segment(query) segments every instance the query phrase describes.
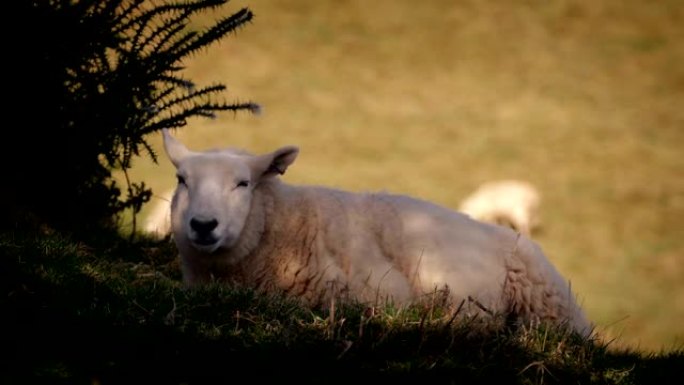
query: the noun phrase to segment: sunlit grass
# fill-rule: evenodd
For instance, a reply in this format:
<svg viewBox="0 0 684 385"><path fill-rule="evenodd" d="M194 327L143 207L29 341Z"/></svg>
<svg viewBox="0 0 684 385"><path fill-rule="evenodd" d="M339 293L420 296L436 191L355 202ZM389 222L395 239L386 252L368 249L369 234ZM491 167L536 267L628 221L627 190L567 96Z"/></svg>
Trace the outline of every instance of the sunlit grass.
<svg viewBox="0 0 684 385"><path fill-rule="evenodd" d="M414 195L453 207L480 183L492 179L521 177L537 185L543 196L542 211L543 231L535 237L578 292L592 320L604 326L608 335L620 335L620 343L654 350L684 342L684 196L684 109L680 108L684 95L684 8L679 1L648 2L630 1L485 2L477 1L292 1L231 1L227 11L248 5L256 15L253 23L188 64L188 77L201 84L216 82L228 84L227 100L254 100L263 106L262 116L225 114L214 120L195 120L177 134L194 149L228 145L242 147L261 153L289 143L301 146L300 157L284 178L293 183L322 184L357 190L386 190ZM160 193L175 183L171 165L163 158L158 166L142 158L132 172L134 179L143 180ZM159 137L152 140L161 153Z"/></svg>
<svg viewBox="0 0 684 385"><path fill-rule="evenodd" d="M295 382L303 384L391 383L495 383L518 384L564 383L606 384L671 382L678 375L684 352L681 348L651 354L627 349L608 350L609 341L585 338L554 325L514 326L502 318L467 317L461 306L448 306L439 295L429 296L421 302L401 307L380 301L372 306L340 298L313 309L279 293L260 293L248 288L215 283L188 290L180 284L178 266L172 258L170 243L142 239L132 243L104 233L83 244L56 233L0 233L0 288L5 294L0 299L0 308L5 315L0 340L13 351L0 377L2 383L62 382L67 383L223 383L246 377L255 382Z"/></svg>

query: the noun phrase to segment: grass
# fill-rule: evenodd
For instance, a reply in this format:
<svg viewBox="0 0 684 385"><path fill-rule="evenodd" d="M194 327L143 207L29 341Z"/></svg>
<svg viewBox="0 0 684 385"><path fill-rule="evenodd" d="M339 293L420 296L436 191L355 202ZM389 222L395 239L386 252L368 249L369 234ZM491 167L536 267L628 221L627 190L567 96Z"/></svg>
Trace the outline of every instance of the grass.
<svg viewBox="0 0 684 385"><path fill-rule="evenodd" d="M455 318L453 309L425 303L399 309L391 306L372 308L350 301L339 301L333 309L310 309L277 293L257 293L247 288L213 285L191 290L181 288L177 264L169 243L146 240L132 243L107 235L98 235L91 243L77 242L58 234L29 234L4 231L0 237L0 308L2 312L0 343L13 354L2 362L1 383L31 383L108 384L148 382L170 384L227 383L246 376L251 381L296 381L303 384L334 383L410 383L414 382L480 384L499 383L522 384L563 383L608 384L677 383L681 380L680 366L684 361L684 349L648 353L625 349L610 349L606 342L584 339L559 328L547 326L511 328L499 323L483 323L476 319Z"/></svg>
<svg viewBox="0 0 684 385"><path fill-rule="evenodd" d="M354 190L388 190L428 199L453 208L483 181L515 177L535 183L542 195L542 231L534 236L577 291L592 320L608 335L619 338L623 346L655 351L684 344L684 243L684 158L681 150L684 145L684 65L684 8L680 1L643 2L632 0L534 2L519 0L496 4L474 0L450 1L297 1L231 0L227 12L249 5L256 15L252 24L187 64L188 77L200 84L223 82L229 87L226 99L253 100L263 105L263 115L223 115L214 120L195 120L177 133L192 149L229 145L264 152L289 143L301 146L301 155L284 179L292 183L322 184ZM163 156L159 165L141 158L132 172L133 179L144 181L159 193L173 186L175 172ZM151 141L161 153L159 137Z"/></svg>

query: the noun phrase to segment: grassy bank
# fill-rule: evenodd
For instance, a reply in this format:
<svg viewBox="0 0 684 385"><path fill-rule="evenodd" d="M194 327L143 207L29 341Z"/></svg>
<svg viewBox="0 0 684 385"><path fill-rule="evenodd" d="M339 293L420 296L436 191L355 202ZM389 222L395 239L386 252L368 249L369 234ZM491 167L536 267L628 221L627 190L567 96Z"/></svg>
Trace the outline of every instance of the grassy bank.
<svg viewBox="0 0 684 385"><path fill-rule="evenodd" d="M192 384L230 382L246 375L251 381L296 381L300 383L399 382L461 383L468 384L502 383L519 384L562 383L608 384L675 383L681 380L682 349L653 353L613 348L604 341L589 341L551 327L513 329L502 325L485 327L476 320L454 320L453 313L441 307L422 304L406 308L381 307L373 310L355 303L338 304L334 310L310 309L276 294L256 293L248 289L213 285L190 291L181 288L177 264L170 244L147 241L132 244L114 237L99 236L97 243L77 243L58 235L25 235L4 232L0 237L0 311L3 315L0 336L3 346L11 352L0 374L3 383L86 383L113 384L139 382Z"/></svg>

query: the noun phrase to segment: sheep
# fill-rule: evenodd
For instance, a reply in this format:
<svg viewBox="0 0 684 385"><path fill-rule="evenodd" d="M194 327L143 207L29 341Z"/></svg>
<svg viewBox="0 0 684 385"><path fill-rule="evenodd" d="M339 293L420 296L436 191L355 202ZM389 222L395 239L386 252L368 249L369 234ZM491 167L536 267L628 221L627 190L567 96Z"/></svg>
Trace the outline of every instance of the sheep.
<svg viewBox="0 0 684 385"><path fill-rule="evenodd" d="M590 326L569 285L532 240L507 228L473 220L466 215L420 199L384 192L369 193L351 192L319 186L294 185L283 182L279 178L295 160L299 151L298 147L286 146L261 156L230 148L201 151L191 150L163 129L164 150L176 169L178 184L170 206L173 238L179 252L183 281L190 288L212 282L242 285L265 291L277 291L300 298L304 303L319 306L344 295L362 303L378 304L379 300L396 304L409 304L434 292L447 293L453 304L473 303L473 313L504 314L510 319L528 322L550 321L569 326L573 330L588 335Z"/></svg>
<svg viewBox="0 0 684 385"><path fill-rule="evenodd" d="M163 238L169 234L171 230L170 207L170 203L174 193L175 189L171 189L165 191L161 196L154 195L151 197L155 199L151 212L146 216L143 230L146 233L154 237Z"/></svg>
<svg viewBox="0 0 684 385"><path fill-rule="evenodd" d="M458 210L477 220L508 226L517 231L527 236L531 236L533 232L540 227L539 214L539 208L541 200L540 194L534 186L528 182L516 180L501 180L488 182L481 185L470 195L461 202Z"/></svg>

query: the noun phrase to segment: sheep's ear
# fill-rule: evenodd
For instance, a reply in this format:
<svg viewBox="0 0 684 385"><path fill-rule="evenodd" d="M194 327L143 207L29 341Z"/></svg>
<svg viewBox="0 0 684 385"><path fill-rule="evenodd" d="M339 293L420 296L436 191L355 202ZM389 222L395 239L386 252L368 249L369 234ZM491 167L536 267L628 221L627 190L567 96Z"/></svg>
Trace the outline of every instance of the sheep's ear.
<svg viewBox="0 0 684 385"><path fill-rule="evenodd" d="M162 131L163 135L164 148L167 155L176 168L178 167L180 162L186 157L190 154L190 151L180 142L171 136L168 129L164 128Z"/></svg>
<svg viewBox="0 0 684 385"><path fill-rule="evenodd" d="M256 157L251 165L253 173L256 177L261 179L284 174L287 169L294 161L298 155L299 149L294 146L287 146L277 150L272 153Z"/></svg>

